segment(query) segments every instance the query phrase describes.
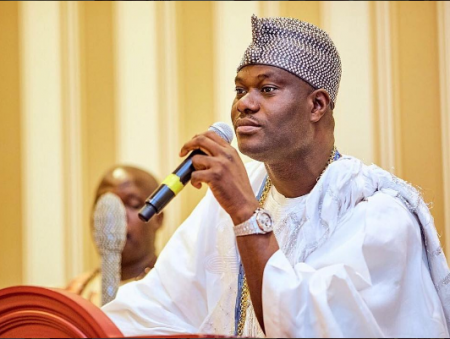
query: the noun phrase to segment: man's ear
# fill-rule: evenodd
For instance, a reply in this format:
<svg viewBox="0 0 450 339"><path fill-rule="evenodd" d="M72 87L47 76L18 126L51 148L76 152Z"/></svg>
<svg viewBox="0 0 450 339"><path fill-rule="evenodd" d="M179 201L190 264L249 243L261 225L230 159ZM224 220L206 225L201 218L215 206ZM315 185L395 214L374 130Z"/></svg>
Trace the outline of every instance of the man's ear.
<svg viewBox="0 0 450 339"><path fill-rule="evenodd" d="M327 111L331 101L330 97L327 91L323 89L318 89L314 91L309 95L311 99L313 104L312 107L310 119L311 122L318 122L323 116Z"/></svg>
<svg viewBox="0 0 450 339"><path fill-rule="evenodd" d="M164 213L162 212L154 216L155 221L154 223L155 231L159 229L162 225L164 220Z"/></svg>

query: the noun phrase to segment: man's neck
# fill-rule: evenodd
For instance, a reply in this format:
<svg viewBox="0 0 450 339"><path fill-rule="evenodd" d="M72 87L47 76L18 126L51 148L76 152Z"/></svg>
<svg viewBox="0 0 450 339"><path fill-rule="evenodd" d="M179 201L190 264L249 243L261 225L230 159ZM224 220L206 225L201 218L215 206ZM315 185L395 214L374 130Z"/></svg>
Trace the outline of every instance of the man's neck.
<svg viewBox="0 0 450 339"><path fill-rule="evenodd" d="M311 152L308 156L303 155L299 157L272 163L266 163L265 166L273 185L275 186L278 192L288 198L295 198L309 193L314 187L323 171L327 166L328 161L330 157L333 145L324 147L322 150L318 150Z"/></svg>
<svg viewBox="0 0 450 339"><path fill-rule="evenodd" d="M149 268L149 269L153 268L157 258L155 253L149 253L148 255L135 262L126 265L122 265L121 272L121 280L124 281L129 280L134 278L138 278L146 274L146 269Z"/></svg>

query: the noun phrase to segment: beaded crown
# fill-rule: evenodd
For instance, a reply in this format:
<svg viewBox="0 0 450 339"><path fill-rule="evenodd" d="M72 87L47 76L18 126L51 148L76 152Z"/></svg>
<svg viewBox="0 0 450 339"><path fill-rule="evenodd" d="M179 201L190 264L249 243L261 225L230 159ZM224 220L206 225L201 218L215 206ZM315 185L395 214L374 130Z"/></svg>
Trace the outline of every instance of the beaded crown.
<svg viewBox="0 0 450 339"><path fill-rule="evenodd" d="M329 94L334 106L339 87L341 75L341 60L334 44L326 32L312 24L291 18L257 18L254 14L251 19L252 27L252 42L246 50L237 71L239 72L243 67L254 64L261 64L279 67L297 76L308 83L316 89L321 88L325 89Z"/></svg>

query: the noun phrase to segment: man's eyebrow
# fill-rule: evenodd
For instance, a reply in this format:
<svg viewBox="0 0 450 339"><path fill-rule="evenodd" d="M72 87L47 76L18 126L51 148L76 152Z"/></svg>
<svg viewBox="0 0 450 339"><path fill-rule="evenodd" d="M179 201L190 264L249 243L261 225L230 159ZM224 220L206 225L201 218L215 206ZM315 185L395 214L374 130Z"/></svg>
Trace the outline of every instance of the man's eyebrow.
<svg viewBox="0 0 450 339"><path fill-rule="evenodd" d="M268 78L276 78L276 75L272 72L267 72L265 73L260 74L256 77L261 80Z"/></svg>
<svg viewBox="0 0 450 339"><path fill-rule="evenodd" d="M139 194L135 192L130 192L132 193L128 193L126 196L126 198L131 199L137 199L142 200L142 198L143 197L139 196Z"/></svg>
<svg viewBox="0 0 450 339"><path fill-rule="evenodd" d="M273 72L267 71L269 72L262 73L256 76L259 80L263 80L269 78L273 78L275 81L277 78L277 76L275 72ZM244 78L238 75L235 78L235 82L241 82L245 79Z"/></svg>

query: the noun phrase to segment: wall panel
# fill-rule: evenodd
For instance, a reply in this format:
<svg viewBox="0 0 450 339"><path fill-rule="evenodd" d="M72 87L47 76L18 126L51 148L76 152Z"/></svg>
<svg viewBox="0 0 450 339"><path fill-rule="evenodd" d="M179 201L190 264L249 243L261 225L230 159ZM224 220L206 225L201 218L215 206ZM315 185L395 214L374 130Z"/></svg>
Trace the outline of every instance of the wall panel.
<svg viewBox="0 0 450 339"><path fill-rule="evenodd" d="M173 155L180 162L181 158L177 156L181 146L196 134L206 131L211 124L215 122L215 95L213 86L211 85L214 81L214 43L213 3L196 1L194 2L179 2L177 9L178 55L179 75L177 83L180 101L178 106L179 122L179 147ZM182 208L180 217L183 221L194 208L206 192L207 185L203 185L202 189L198 190L189 184L179 197Z"/></svg>
<svg viewBox="0 0 450 339"><path fill-rule="evenodd" d="M21 160L22 156L20 144L21 140L20 92L19 33L19 6L17 2L0 2L0 116L0 185L1 189L0 204L0 288L22 283L23 248L22 241L22 219L23 205L21 176L22 178Z"/></svg>
<svg viewBox="0 0 450 339"><path fill-rule="evenodd" d="M66 263L64 215L64 182L63 137L61 58L60 21L60 4L56 2L21 2L20 7L20 19L21 77L21 147L23 158L22 164L23 212L24 223L23 236L23 247L24 263L23 268L23 283L49 286L62 286L66 279L65 267Z"/></svg>
<svg viewBox="0 0 450 339"><path fill-rule="evenodd" d="M342 75L334 111L336 125L335 132L336 146L343 153L357 157L367 164L372 164L375 160L374 127L374 106L374 76L372 67L373 61L373 47L371 27L371 14L368 2L362 1L360 2L322 2L321 17L323 29L328 32L340 55L342 64Z"/></svg>
<svg viewBox="0 0 450 339"><path fill-rule="evenodd" d="M117 135L116 126L115 75L114 21L113 12L113 4L109 2L81 2L80 7L80 35L81 93L82 151L83 173L85 179L83 186L83 224L79 226L85 231L84 240L85 268L92 268L97 266L98 261L90 231L90 222L94 193L101 177L106 170L115 164L117 151L116 146L116 139Z"/></svg>
<svg viewBox="0 0 450 339"><path fill-rule="evenodd" d="M400 105L401 133L401 149L402 175L404 179L422 188L422 192L426 202L431 202L431 209L438 231L442 236L441 241L445 243L444 227L442 158L441 145L441 129L439 87L439 60L437 38L437 15L435 2L421 2L417 3L405 2L398 2L391 5L396 7L396 14L398 41L398 67L400 85L398 101Z"/></svg>
<svg viewBox="0 0 450 339"><path fill-rule="evenodd" d="M161 115L158 109L158 76L156 38L158 28L155 21L156 14L155 10L156 6L154 2L114 2L114 18L115 58L116 76L115 80L116 106L116 137L117 161L121 163L133 164L144 168L160 176L162 175L159 154L159 146L160 135L159 122Z"/></svg>
<svg viewBox="0 0 450 339"><path fill-rule="evenodd" d="M321 28L321 1L280 1L280 15L283 16L291 17L306 21L315 25Z"/></svg>

